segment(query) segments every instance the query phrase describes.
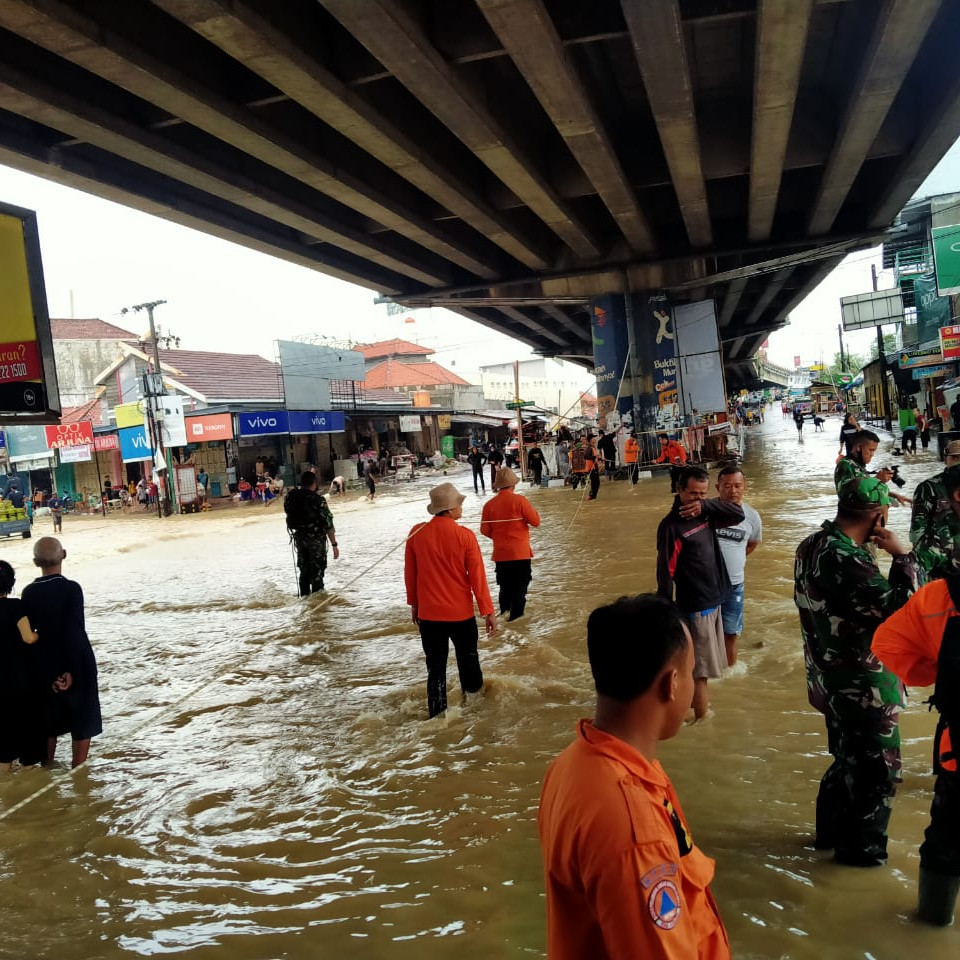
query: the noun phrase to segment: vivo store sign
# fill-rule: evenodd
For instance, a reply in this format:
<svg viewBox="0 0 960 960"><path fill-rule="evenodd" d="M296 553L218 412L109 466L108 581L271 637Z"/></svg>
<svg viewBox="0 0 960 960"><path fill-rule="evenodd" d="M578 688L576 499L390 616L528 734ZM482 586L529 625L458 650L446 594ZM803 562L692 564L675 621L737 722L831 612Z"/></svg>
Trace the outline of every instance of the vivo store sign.
<svg viewBox="0 0 960 960"><path fill-rule="evenodd" d="M313 434L343 432L345 428L345 417L342 411L262 411L237 414L240 437L286 434Z"/></svg>

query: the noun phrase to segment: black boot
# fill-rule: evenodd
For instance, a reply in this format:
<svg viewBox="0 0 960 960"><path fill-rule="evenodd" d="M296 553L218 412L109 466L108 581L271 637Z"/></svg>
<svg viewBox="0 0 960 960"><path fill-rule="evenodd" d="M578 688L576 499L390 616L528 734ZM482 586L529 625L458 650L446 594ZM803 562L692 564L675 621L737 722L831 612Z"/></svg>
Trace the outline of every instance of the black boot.
<svg viewBox="0 0 960 960"><path fill-rule="evenodd" d="M960 891L960 877L936 873L921 867L919 875L919 889L917 914L919 919L932 925L947 926L953 922L955 905Z"/></svg>

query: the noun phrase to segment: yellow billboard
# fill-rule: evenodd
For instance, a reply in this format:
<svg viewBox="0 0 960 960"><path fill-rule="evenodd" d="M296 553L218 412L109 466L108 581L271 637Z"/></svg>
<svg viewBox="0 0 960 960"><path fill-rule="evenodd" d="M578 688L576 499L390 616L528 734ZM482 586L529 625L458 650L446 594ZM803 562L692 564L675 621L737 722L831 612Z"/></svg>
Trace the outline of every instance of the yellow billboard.
<svg viewBox="0 0 960 960"><path fill-rule="evenodd" d="M0 203L0 420L11 423L28 422L53 423L59 418L60 412L51 334L44 288L35 213Z"/></svg>
<svg viewBox="0 0 960 960"><path fill-rule="evenodd" d="M143 427L145 422L143 401L137 401L116 405L114 409L117 428L125 428L137 426Z"/></svg>

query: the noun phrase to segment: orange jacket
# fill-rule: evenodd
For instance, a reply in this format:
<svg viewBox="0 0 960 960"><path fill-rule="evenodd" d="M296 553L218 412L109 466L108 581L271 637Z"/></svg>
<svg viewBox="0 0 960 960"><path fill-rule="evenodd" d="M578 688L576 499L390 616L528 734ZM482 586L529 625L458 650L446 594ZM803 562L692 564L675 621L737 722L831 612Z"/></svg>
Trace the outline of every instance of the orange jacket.
<svg viewBox="0 0 960 960"><path fill-rule="evenodd" d="M433 621L462 621L474 616L474 596L482 616L494 613L477 538L473 532L459 525L450 516L436 516L429 522L416 525L411 531L406 542L404 572L408 606L416 607L418 618Z"/></svg>
<svg viewBox="0 0 960 960"><path fill-rule="evenodd" d="M628 437L625 442L624 451L624 459L626 464L632 464L637 462L639 453L639 444L636 438L632 437Z"/></svg>
<svg viewBox="0 0 960 960"><path fill-rule="evenodd" d="M648 760L623 741L596 728L589 720L579 723L577 739L553 762L543 782L538 821L547 890L547 953L550 960L622 960L635 957L650 960L729 960L731 955L727 935L709 887L715 864L694 845L674 789L657 760Z"/></svg>
<svg viewBox="0 0 960 960"><path fill-rule="evenodd" d="M940 649L947 618L959 615L951 598L945 579L938 579L927 584L909 598L906 604L885 620L875 631L871 649L879 660L909 686L928 687L936 682ZM941 740L941 755L951 751L950 737L948 730ZM956 760L943 763L947 770L956 770Z"/></svg>
<svg viewBox="0 0 960 960"><path fill-rule="evenodd" d="M541 521L538 513L527 498L516 494L512 488L504 488L498 492L496 496L485 504L482 513L480 530L481 534L493 540L493 558L494 562L527 559L533 556L530 541L529 526L539 526Z"/></svg>
<svg viewBox="0 0 960 960"><path fill-rule="evenodd" d="M683 445L674 440L669 440L666 446L662 451L660 457L654 462L659 463L663 463L667 462L673 464L686 465L687 461L687 453Z"/></svg>

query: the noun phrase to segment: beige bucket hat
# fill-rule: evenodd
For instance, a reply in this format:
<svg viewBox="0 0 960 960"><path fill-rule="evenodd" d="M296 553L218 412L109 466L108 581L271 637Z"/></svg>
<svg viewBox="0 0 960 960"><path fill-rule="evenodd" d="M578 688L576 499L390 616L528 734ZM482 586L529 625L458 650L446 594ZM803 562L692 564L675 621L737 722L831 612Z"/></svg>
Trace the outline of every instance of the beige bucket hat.
<svg viewBox="0 0 960 960"><path fill-rule="evenodd" d="M944 457L948 456L953 457L960 456L960 440L952 440L944 447Z"/></svg>
<svg viewBox="0 0 960 960"><path fill-rule="evenodd" d="M504 467L497 470L492 487L494 491L509 487L514 487L519 483L519 479L512 469Z"/></svg>
<svg viewBox="0 0 960 960"><path fill-rule="evenodd" d="M428 513L434 515L461 506L466 498L452 483L447 482L430 489L430 502L427 508Z"/></svg>

